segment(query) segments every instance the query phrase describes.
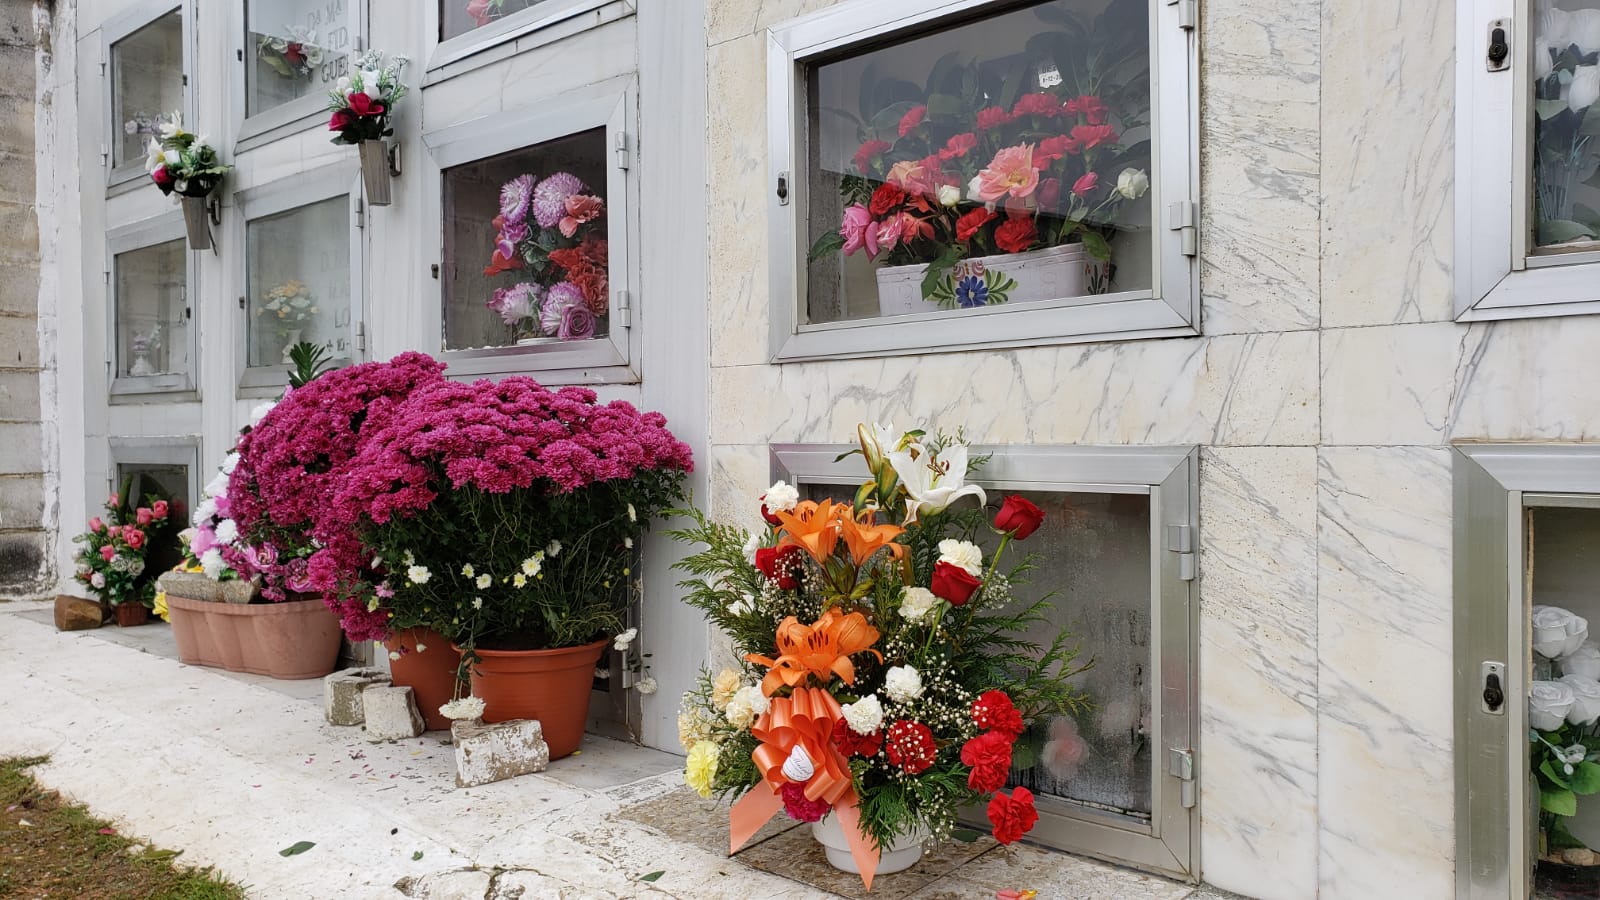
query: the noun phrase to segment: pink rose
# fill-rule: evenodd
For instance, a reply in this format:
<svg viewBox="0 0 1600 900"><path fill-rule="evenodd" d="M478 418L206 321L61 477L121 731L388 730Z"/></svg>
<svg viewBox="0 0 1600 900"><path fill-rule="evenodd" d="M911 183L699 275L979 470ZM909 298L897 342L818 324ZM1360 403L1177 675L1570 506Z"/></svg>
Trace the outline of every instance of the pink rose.
<svg viewBox="0 0 1600 900"><path fill-rule="evenodd" d="M604 204L600 198L590 195L574 195L566 199L565 204L566 215L559 220L558 227L562 234L569 238L574 236L579 225L592 221L601 215Z"/></svg>
<svg viewBox="0 0 1600 900"><path fill-rule="evenodd" d="M110 545L105 545L100 548L100 554L105 561L108 562L115 556L115 549Z"/></svg>
<svg viewBox="0 0 1600 900"><path fill-rule="evenodd" d="M104 522L98 517L94 517L89 520L88 525L91 532L98 533L102 532L105 528Z"/></svg>
<svg viewBox="0 0 1600 900"><path fill-rule="evenodd" d="M842 251L847 257L860 250L865 248L869 260L875 259L879 251L875 225L867 208L859 203L847 208L844 212L840 232L844 240Z"/></svg>
<svg viewBox="0 0 1600 900"><path fill-rule="evenodd" d="M469 0L465 8L466 13L474 19L479 28L491 22L492 18L489 12L490 0Z"/></svg>
<svg viewBox="0 0 1600 900"><path fill-rule="evenodd" d="M1088 752L1087 742L1080 735L1077 724L1073 719L1062 717L1054 720L1050 726L1049 737L1042 750L1042 760L1045 767L1056 779L1069 779L1076 775L1080 764Z"/></svg>
<svg viewBox="0 0 1600 900"><path fill-rule="evenodd" d="M153 503L152 508L153 515L157 518L167 518L170 508L168 502L164 500L158 500Z"/></svg>
<svg viewBox="0 0 1600 900"><path fill-rule="evenodd" d="M144 533L136 529L124 529L123 538L130 548L136 550L142 548L145 544L146 538Z"/></svg>
<svg viewBox="0 0 1600 900"><path fill-rule="evenodd" d="M1097 188L1099 179L1097 173L1089 172L1076 180L1073 185L1071 192L1081 198L1086 196Z"/></svg>
<svg viewBox="0 0 1600 900"><path fill-rule="evenodd" d="M902 218L898 216L893 216L879 223L876 228L876 241L881 252L886 252L894 249L901 239L903 228Z"/></svg>
<svg viewBox="0 0 1600 900"><path fill-rule="evenodd" d="M1007 195L1019 199L1029 197L1039 186L1039 169L1033 165L1033 145L1022 144L998 151L987 168L980 171L974 182L979 199L987 203L996 201Z"/></svg>
<svg viewBox="0 0 1600 900"><path fill-rule="evenodd" d="M108 496L107 505L112 507L116 507L120 506L120 495L117 493L113 493Z"/></svg>
<svg viewBox="0 0 1600 900"><path fill-rule="evenodd" d="M141 527L145 527L149 525L153 518L153 513L149 508L141 507L136 510L135 516L137 524Z"/></svg>

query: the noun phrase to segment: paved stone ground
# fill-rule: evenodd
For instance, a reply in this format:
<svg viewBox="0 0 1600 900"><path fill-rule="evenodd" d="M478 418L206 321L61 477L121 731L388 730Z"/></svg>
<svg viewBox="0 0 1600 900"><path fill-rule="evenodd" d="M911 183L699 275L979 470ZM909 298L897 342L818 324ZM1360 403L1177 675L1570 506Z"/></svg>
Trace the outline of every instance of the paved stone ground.
<svg viewBox="0 0 1600 900"><path fill-rule="evenodd" d="M48 754L53 761L36 772L40 781L118 822L121 830L179 850L188 865L212 865L246 885L252 897L501 900L660 897L708 899L862 897L859 881L829 869L805 828L770 825L754 845L730 860L726 854L726 810L682 787L677 757L590 735L581 755L555 762L546 773L458 790L444 731L393 744L368 744L359 728L335 728L322 720L320 681L286 682L183 665L171 658L170 633L162 626L57 634L45 604L0 604L1 755ZM1028 847L1002 848L987 840L945 847L906 872L877 879L871 897L890 899L992 898L1000 888L1035 888L1041 898L1200 900L1224 895L1066 855ZM316 842L312 850L286 859L277 851L301 840Z"/></svg>

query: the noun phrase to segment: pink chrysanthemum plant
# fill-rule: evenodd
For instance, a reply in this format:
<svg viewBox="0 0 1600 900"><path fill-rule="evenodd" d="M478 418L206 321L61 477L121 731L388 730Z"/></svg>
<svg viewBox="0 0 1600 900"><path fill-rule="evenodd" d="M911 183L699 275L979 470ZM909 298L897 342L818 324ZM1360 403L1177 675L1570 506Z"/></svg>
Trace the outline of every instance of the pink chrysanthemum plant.
<svg viewBox="0 0 1600 900"><path fill-rule="evenodd" d="M383 574L374 611L387 617L390 628L429 627L471 652L474 648L547 649L582 645L622 631L624 614L636 588L636 538L651 520L683 497L683 479L692 466L690 449L672 435L660 413L640 412L622 400L600 405L593 390L574 386L551 391L526 376L493 381L422 384L373 430L365 432L332 506L356 528Z"/></svg>

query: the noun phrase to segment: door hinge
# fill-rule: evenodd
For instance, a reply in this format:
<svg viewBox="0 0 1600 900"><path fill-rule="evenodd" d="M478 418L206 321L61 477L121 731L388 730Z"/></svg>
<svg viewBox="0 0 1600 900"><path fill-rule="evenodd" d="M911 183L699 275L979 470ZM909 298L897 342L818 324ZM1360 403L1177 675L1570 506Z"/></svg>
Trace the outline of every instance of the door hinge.
<svg viewBox="0 0 1600 900"><path fill-rule="evenodd" d="M627 132L618 132L614 138L614 146L616 154L616 166L625 171L630 169L631 163L630 141Z"/></svg>
<svg viewBox="0 0 1600 900"><path fill-rule="evenodd" d="M355 336L356 350L364 352L367 348L367 344L364 321L356 323Z"/></svg>
<svg viewBox="0 0 1600 900"><path fill-rule="evenodd" d="M1179 27L1185 30L1192 30L1197 27L1198 15L1198 0L1168 0L1168 5L1178 7Z"/></svg>
<svg viewBox="0 0 1600 900"><path fill-rule="evenodd" d="M100 148L101 165L103 167L109 164L109 149L106 144L102 144Z"/></svg>
<svg viewBox="0 0 1600 900"><path fill-rule="evenodd" d="M355 224L358 229L364 229L365 225L365 220L364 201L359 198L355 198L353 207L355 220Z"/></svg>
<svg viewBox="0 0 1600 900"><path fill-rule="evenodd" d="M1183 255L1193 257L1197 255L1198 244L1197 223L1197 207L1193 201L1180 201L1169 204L1169 229L1180 233L1181 247Z"/></svg>
<svg viewBox="0 0 1600 900"><path fill-rule="evenodd" d="M105 283L109 286L111 279L111 274L110 270L103 270L103 274Z"/></svg>
<svg viewBox="0 0 1600 900"><path fill-rule="evenodd" d="M1195 531L1192 525L1167 525L1165 536L1165 549L1177 555L1178 563L1178 576L1182 581L1193 581L1196 574Z"/></svg>
<svg viewBox="0 0 1600 900"><path fill-rule="evenodd" d="M624 289L614 292L616 324L622 327L632 327L632 303L630 291Z"/></svg>
<svg viewBox="0 0 1600 900"><path fill-rule="evenodd" d="M1193 808L1196 804L1196 791L1194 755L1192 750L1171 748L1169 752L1169 775L1180 779L1180 799L1183 808Z"/></svg>

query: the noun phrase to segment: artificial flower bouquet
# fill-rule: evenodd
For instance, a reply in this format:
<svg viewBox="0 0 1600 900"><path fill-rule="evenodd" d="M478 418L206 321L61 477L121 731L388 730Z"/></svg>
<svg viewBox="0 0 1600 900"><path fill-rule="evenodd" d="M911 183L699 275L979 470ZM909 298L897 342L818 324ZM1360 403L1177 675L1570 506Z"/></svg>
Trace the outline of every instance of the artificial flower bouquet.
<svg viewBox="0 0 1600 900"><path fill-rule="evenodd" d="M1535 165L1534 202L1537 214L1537 237L1539 245L1550 246L1586 242L1600 238L1600 177L1600 154L1600 66L1600 9L1565 10L1552 6L1539 14L1533 53Z"/></svg>
<svg viewBox="0 0 1600 900"><path fill-rule="evenodd" d="M176 112L162 118L157 127L157 137L149 140L146 167L152 180L165 195L177 194L188 197L206 197L214 191L224 175L231 167L220 162L216 150L210 146L205 137L183 130L180 114Z"/></svg>
<svg viewBox="0 0 1600 900"><path fill-rule="evenodd" d="M1013 747L1032 721L1082 711L1088 701L1072 683L1077 649L1065 632L1043 640L1047 602L1019 600L1012 591L1030 563L1002 563L1008 546L1033 534L1044 514L1022 497L1009 497L990 520L982 488L964 483L970 472L967 446L958 439L861 427L860 448L871 476L850 502L800 500L797 490L779 481L761 499L766 528L749 536L688 510L696 524L674 536L705 546L678 565L692 575L686 599L728 634L744 665L703 679L684 699L679 732L688 753L686 781L702 795L739 795L730 812L731 850L736 850L779 811L804 822L836 814L869 889L879 852L909 834L950 838L962 808L984 800L997 840L1015 842L1038 818L1028 789L1005 790L1013 764ZM954 505L970 495L977 505Z"/></svg>
<svg viewBox="0 0 1600 900"><path fill-rule="evenodd" d="M148 559L153 543L159 541L170 525L171 506L168 500L150 496L143 504L133 505L124 492L110 494L105 504L105 517L92 517L88 522L88 530L72 539L83 546L76 556L77 568L75 578L104 602L113 607L129 602L151 608L154 597L154 578L146 576Z"/></svg>
<svg viewBox="0 0 1600 900"><path fill-rule="evenodd" d="M1539 858L1568 865L1600 866L1600 832L1575 833L1571 830L1580 802L1593 803L1600 801L1579 799L1600 793L1600 679L1600 645L1589 639L1588 622L1568 610L1551 606L1533 606L1531 613L1532 646L1535 654L1535 678L1530 687L1529 712L1530 769L1540 791L1539 834Z"/></svg>
<svg viewBox="0 0 1600 900"><path fill-rule="evenodd" d="M281 338L288 338L314 321L319 309L311 296L309 288L302 282L295 278L270 289L255 311L256 316L265 320Z"/></svg>
<svg viewBox="0 0 1600 900"><path fill-rule="evenodd" d="M282 78L293 80L309 79L324 59L324 51L317 44L317 35L315 31L304 26L287 26L288 36L262 35L257 44L257 57Z"/></svg>
<svg viewBox="0 0 1600 900"><path fill-rule="evenodd" d="M516 340L549 336L563 341L592 339L609 309L608 249L605 200L574 175L563 170L539 179L530 173L517 176L501 186L499 215L493 220L497 240L485 276L511 272L525 273L517 283L495 290L486 305L501 318Z"/></svg>
<svg viewBox="0 0 1600 900"><path fill-rule="evenodd" d="M353 62L350 74L339 78L329 96L329 130L336 133L333 143L358 144L364 141L376 141L394 134L389 121L396 103L406 95L407 87L399 78L408 60L403 56L390 57L380 51L373 50L365 53Z"/></svg>

